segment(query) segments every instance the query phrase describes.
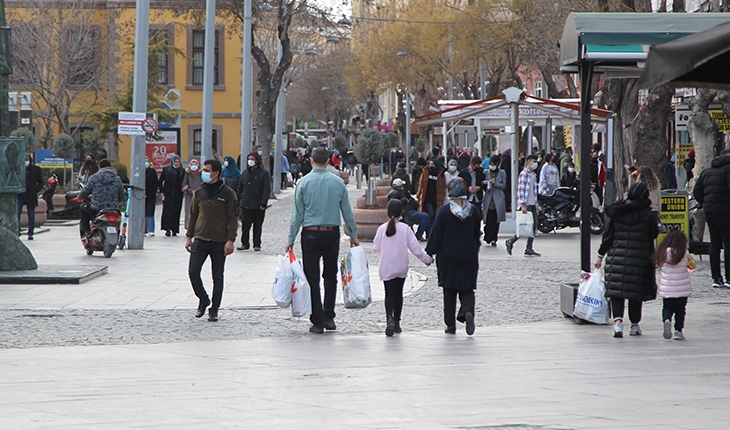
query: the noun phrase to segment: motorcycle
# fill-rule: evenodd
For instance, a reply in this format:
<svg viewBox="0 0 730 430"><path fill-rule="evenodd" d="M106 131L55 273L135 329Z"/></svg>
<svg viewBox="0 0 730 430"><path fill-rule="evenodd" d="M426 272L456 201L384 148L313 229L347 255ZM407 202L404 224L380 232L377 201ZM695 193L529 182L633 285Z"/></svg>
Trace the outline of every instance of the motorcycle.
<svg viewBox="0 0 730 430"><path fill-rule="evenodd" d="M70 191L65 194L65 200L66 202L64 208L51 211L50 213L54 218L71 219L80 219L79 211L80 207L83 203L83 201L77 197L80 195L80 189L76 191ZM82 188L83 190L84 184L80 183L81 190Z"/></svg>
<svg viewBox="0 0 730 430"><path fill-rule="evenodd" d="M580 195L578 189L565 187L560 187L555 189L552 193L546 195L538 194L538 201L540 209L537 216L538 222L538 230L544 233L549 233L555 230L570 227L580 227L579 209L580 207ZM592 205L590 219L590 230L592 234L602 234L605 228L605 217L603 213L603 209L600 205L598 197L592 188L591 193Z"/></svg>
<svg viewBox="0 0 730 430"><path fill-rule="evenodd" d="M58 178L54 173L47 181L47 185L43 191L42 195L42 199L46 202L47 206L46 214L48 215L54 210L53 197L55 193L58 183Z"/></svg>
<svg viewBox="0 0 730 430"><path fill-rule="evenodd" d="M121 215L120 211L113 209L104 209L98 213L91 223L91 229L89 234L82 239L82 243L86 251L87 255L92 255L96 251L102 251L105 258L110 258L113 254L118 245Z"/></svg>

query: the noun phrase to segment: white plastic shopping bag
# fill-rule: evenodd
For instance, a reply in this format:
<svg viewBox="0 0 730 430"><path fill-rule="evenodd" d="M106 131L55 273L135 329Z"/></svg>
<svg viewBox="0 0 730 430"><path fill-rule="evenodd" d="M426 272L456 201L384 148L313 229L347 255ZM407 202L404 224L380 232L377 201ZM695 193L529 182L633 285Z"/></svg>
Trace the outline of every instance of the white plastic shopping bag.
<svg viewBox="0 0 730 430"><path fill-rule="evenodd" d="M534 221L533 214L529 212L525 214L520 211L516 216L516 233L517 237L534 238Z"/></svg>
<svg viewBox="0 0 730 430"><path fill-rule="evenodd" d="M295 259L293 253L290 253L291 268L292 274L291 296L292 314L295 317L303 317L311 314L312 310L311 293L311 288L306 278L301 262Z"/></svg>
<svg viewBox="0 0 730 430"><path fill-rule="evenodd" d="M605 296L604 274L603 269L597 269L581 281L578 289L573 316L597 324L608 324L610 319L608 302Z"/></svg>
<svg viewBox="0 0 730 430"><path fill-rule="evenodd" d="M343 300L346 308L365 308L371 303L372 299L370 284L369 271L367 262L367 258L364 249L360 246L350 248L348 252L342 260L340 269L341 273L343 296Z"/></svg>
<svg viewBox="0 0 730 430"><path fill-rule="evenodd" d="M274 300L279 307L285 308L290 306L292 301L292 283L293 281L290 260L286 257L279 254L276 268L275 277L272 289L272 295Z"/></svg>

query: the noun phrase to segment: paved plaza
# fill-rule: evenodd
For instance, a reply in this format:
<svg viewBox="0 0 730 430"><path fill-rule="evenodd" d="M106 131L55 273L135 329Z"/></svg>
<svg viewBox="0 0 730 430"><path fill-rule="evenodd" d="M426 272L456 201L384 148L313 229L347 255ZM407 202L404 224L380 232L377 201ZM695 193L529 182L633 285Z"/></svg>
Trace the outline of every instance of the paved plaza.
<svg viewBox="0 0 730 430"><path fill-rule="evenodd" d="M537 237L535 247L544 257L524 258L519 241L511 258L501 246L481 248L475 336L467 337L460 326L456 336L445 335L435 266L427 267L411 257L412 277L407 281L402 334L385 338L382 283L377 280L378 256L367 242L374 302L365 310L345 310L338 297L337 331L310 336L308 322L274 306L270 293L276 259L285 244L293 192L286 189L272 205L264 225L264 252L236 251L226 262L226 285L218 324L192 318L197 303L187 279L187 253L183 248L184 237L146 237L144 250L117 251L111 259L85 256L74 226L51 226L28 245L40 264L109 265L108 274L77 285L0 285L0 428L224 428L389 429L393 428L532 429L726 429L730 420L730 371L726 370L730 357L730 290L711 288L707 257L692 275L694 291L688 307L686 342L662 339L661 301L650 302L644 307L643 336L612 339L610 326L579 325L559 313L559 286L579 277L579 237L577 228ZM349 185L353 201L363 192ZM206 264L203 277L209 287L209 270ZM594 254L599 238L593 238Z"/></svg>

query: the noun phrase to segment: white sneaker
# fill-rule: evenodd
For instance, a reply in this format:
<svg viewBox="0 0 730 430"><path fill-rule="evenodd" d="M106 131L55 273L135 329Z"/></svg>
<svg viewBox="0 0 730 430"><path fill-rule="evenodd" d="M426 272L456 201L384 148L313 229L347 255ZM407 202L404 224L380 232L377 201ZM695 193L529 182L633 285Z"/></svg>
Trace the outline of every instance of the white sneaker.
<svg viewBox="0 0 730 430"><path fill-rule="evenodd" d="M154 237L155 235L155 233L154 232L150 232L149 235L150 237Z"/></svg>
<svg viewBox="0 0 730 430"><path fill-rule="evenodd" d="M635 336L642 335L642 332L640 328L639 324L631 324L630 329L630 336Z"/></svg>
<svg viewBox="0 0 730 430"><path fill-rule="evenodd" d="M682 331L675 331L674 336L674 340L685 340L685 336L683 335Z"/></svg>
<svg viewBox="0 0 730 430"><path fill-rule="evenodd" d="M614 338L622 338L623 336L623 328L622 319L618 318L614 319Z"/></svg>
<svg viewBox="0 0 730 430"><path fill-rule="evenodd" d="M663 328L663 338L669 340L667 339L671 339L672 335L671 322L672 321L668 319L664 321Z"/></svg>

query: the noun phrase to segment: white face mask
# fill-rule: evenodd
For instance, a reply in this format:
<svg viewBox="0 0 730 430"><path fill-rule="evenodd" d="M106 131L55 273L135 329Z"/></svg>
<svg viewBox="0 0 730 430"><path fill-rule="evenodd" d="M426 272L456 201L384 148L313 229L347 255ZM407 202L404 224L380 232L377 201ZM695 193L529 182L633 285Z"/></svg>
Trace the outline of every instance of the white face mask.
<svg viewBox="0 0 730 430"><path fill-rule="evenodd" d="M454 172L456 171L457 166L453 165L450 165L448 169L449 169L449 171L453 173Z"/></svg>
<svg viewBox="0 0 730 430"><path fill-rule="evenodd" d="M570 173L574 173L575 171L575 169L573 168L568 168L568 170Z"/></svg>
<svg viewBox="0 0 730 430"><path fill-rule="evenodd" d="M224 167L228 167L229 164L228 161L224 161L223 166Z"/></svg>
<svg viewBox="0 0 730 430"><path fill-rule="evenodd" d="M25 165L26 167L30 165L30 161L26 160L25 163Z"/></svg>
<svg viewBox="0 0 730 430"><path fill-rule="evenodd" d="M256 151L259 153L257 154L261 156L262 155L262 151Z"/></svg>
<svg viewBox="0 0 730 430"><path fill-rule="evenodd" d="M536 162L532 162L530 165L530 169L534 171L537 169L537 164Z"/></svg>
<svg viewBox="0 0 730 430"><path fill-rule="evenodd" d="M538 163L542 161L542 159L540 156L537 160Z"/></svg>
<svg viewBox="0 0 730 430"><path fill-rule="evenodd" d="M256 161L254 160L248 160L247 163L249 167L254 167L256 163Z"/></svg>
<svg viewBox="0 0 730 430"><path fill-rule="evenodd" d="M196 163L195 165L191 165L190 168L191 171L197 171L199 167Z"/></svg>
<svg viewBox="0 0 730 430"><path fill-rule="evenodd" d="M489 167L490 171L495 171L497 170L497 166L495 165L490 165Z"/></svg>

